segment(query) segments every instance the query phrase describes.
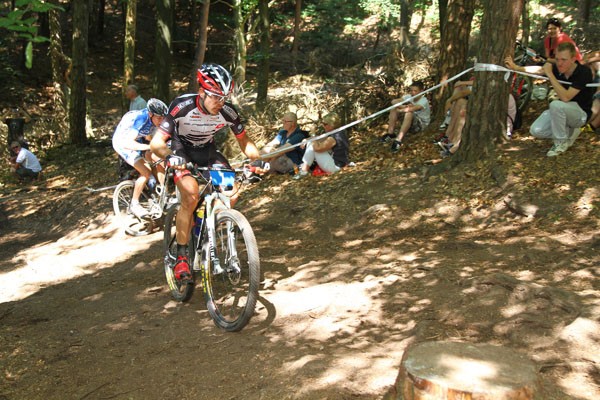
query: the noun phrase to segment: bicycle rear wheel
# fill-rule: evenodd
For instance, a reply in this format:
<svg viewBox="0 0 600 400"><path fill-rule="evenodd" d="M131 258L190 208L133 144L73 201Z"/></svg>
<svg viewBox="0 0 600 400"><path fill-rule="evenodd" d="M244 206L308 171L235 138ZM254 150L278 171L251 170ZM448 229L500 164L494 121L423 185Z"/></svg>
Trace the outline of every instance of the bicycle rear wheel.
<svg viewBox="0 0 600 400"><path fill-rule="evenodd" d="M512 93L516 96L517 104L518 109L524 112L528 104L531 99L533 91L533 82L531 77L517 74L513 81L512 88Z"/></svg>
<svg viewBox="0 0 600 400"><path fill-rule="evenodd" d="M163 245L164 249L164 270L166 278L172 297L176 300L182 302L188 301L192 296L195 286L194 281L182 284L175 279L174 268L177 257L176 226L176 218L178 207L174 207L167 212L165 217ZM192 256L193 252L190 248L189 254ZM194 271L191 269L192 276L194 279ZM190 256L190 264L194 261Z"/></svg>
<svg viewBox="0 0 600 400"><path fill-rule="evenodd" d="M115 189L113 196L113 209L118 222L128 235L137 236L145 235L151 232L152 228L151 221L136 217L130 210L130 206L134 188L134 181L128 180L120 183ZM140 197L140 204L145 207L148 203L148 196L143 192Z"/></svg>
<svg viewBox="0 0 600 400"><path fill-rule="evenodd" d="M239 331L247 324L253 315L257 299L260 276L260 264L257 243L251 227L246 218L239 212L235 210L225 210L218 213L216 217L214 238L215 254L222 272L216 271L214 260L205 264L203 272L204 291L208 310L216 325L227 331Z"/></svg>

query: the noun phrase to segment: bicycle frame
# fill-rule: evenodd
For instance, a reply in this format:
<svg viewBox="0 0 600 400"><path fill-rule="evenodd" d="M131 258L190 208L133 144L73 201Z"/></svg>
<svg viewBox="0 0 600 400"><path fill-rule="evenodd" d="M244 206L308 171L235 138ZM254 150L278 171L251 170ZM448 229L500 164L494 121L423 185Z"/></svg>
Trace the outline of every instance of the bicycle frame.
<svg viewBox="0 0 600 400"><path fill-rule="evenodd" d="M206 178L201 174L193 175L197 180L204 179L207 184L198 192L201 194L206 192L199 207L204 207L204 216L198 237L194 237L193 247L196 254L191 267L196 271L202 271L205 266L204 263L210 261L213 267L213 274L220 274L224 272L216 255L216 244L212 241L216 235L215 228L216 214L220 211L230 209L231 202L229 197L216 188L212 181L212 178ZM202 168L195 168L196 171L209 171L212 169L204 167ZM235 249L235 243L230 242L230 248ZM236 239L228 235L228 240L232 241ZM203 245L207 238L207 246ZM231 257L237 256L232 253Z"/></svg>

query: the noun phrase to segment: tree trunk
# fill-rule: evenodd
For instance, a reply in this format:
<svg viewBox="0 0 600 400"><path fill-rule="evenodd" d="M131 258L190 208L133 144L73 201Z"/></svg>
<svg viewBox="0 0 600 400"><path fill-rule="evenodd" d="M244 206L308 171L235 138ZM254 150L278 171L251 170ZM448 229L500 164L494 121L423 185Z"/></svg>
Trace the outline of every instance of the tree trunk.
<svg viewBox="0 0 600 400"><path fill-rule="evenodd" d="M187 88L189 92L198 92L197 69L199 69L204 62L207 45L210 0L204 0L201 11L201 19L199 37L196 48L193 66L191 73L191 78Z"/></svg>
<svg viewBox="0 0 600 400"><path fill-rule="evenodd" d="M257 88L257 109L262 111L266 107L268 94L269 67L270 49L270 33L268 0L259 0L258 4L259 8L260 30L260 52L258 65Z"/></svg>
<svg viewBox="0 0 600 400"><path fill-rule="evenodd" d="M524 0L521 19L522 21L522 36L521 41L524 46L528 46L530 37L530 29L529 6L529 0Z"/></svg>
<svg viewBox="0 0 600 400"><path fill-rule="evenodd" d="M171 42L172 38L173 14L172 2L169 0L157 0L156 4L157 8L157 32L156 39L155 62L156 72L154 89L154 93L156 97L165 101L169 101L171 96L170 91L171 60L172 54Z"/></svg>
<svg viewBox="0 0 600 400"><path fill-rule="evenodd" d="M86 128L86 95L87 55L89 7L88 0L73 0L73 28L72 51L72 64L71 77L72 87L69 105L70 135L70 140L73 144L82 145L87 143Z"/></svg>
<svg viewBox="0 0 600 400"><path fill-rule="evenodd" d="M88 25L89 23L88 32L88 45L93 46L97 43L98 39L98 18L99 0L89 0L88 6L89 18Z"/></svg>
<svg viewBox="0 0 600 400"><path fill-rule="evenodd" d="M66 133L69 132L68 115L69 110L67 93L69 89L66 80L66 74L70 71L71 60L63 53L59 10L52 9L48 11L50 38L49 53L51 64L53 85L54 89L53 98L56 120L58 127L59 135L58 139L62 141L67 141Z"/></svg>
<svg viewBox="0 0 600 400"><path fill-rule="evenodd" d="M439 21L440 37L440 41L444 41L443 32L444 32L447 15L448 4L448 0L439 0L438 2L439 14Z"/></svg>
<svg viewBox="0 0 600 400"><path fill-rule="evenodd" d="M129 110L129 103L125 96L126 87L134 82L135 37L136 33L137 5L137 0L127 0L127 7L125 25L124 48L124 68L122 90L122 97L123 113Z"/></svg>
<svg viewBox="0 0 600 400"><path fill-rule="evenodd" d="M582 28L584 28L588 26L590 16L592 0L578 0L579 6L578 21L578 25Z"/></svg>
<svg viewBox="0 0 600 400"><path fill-rule="evenodd" d="M502 139L506 127L509 87L503 79L503 74L496 72L477 72L473 88L473 92L469 99L467 121L463 131L461 145L455 156L455 162L465 161L472 162L479 160L493 160L495 146L495 142ZM508 2L504 0L484 0L484 11L481 28L481 41L477 59L482 63L502 65L506 56L513 54L518 26L524 0L517 0ZM504 29L497 29L500 25Z"/></svg>
<svg viewBox="0 0 600 400"><path fill-rule="evenodd" d="M106 0L99 0L99 3L97 21L98 25L97 26L97 32L98 36L102 36L104 32L104 27Z"/></svg>
<svg viewBox="0 0 600 400"><path fill-rule="evenodd" d="M234 27L234 78L238 83L240 85L246 81L247 47L245 33L243 12L242 7L242 0L233 0Z"/></svg>
<svg viewBox="0 0 600 400"><path fill-rule="evenodd" d="M302 15L302 0L296 0L295 5L294 28L293 33L292 56L292 62L294 71L298 70L297 69L297 64L299 48L300 40L300 33L301 35L300 27Z"/></svg>
<svg viewBox="0 0 600 400"><path fill-rule="evenodd" d="M410 38L409 34L411 21L412 17L412 11L409 4L409 0L400 0L401 11L400 18L400 32L399 43L398 43L400 47L410 45Z"/></svg>
<svg viewBox="0 0 600 400"><path fill-rule="evenodd" d="M439 82L457 74L465 69L468 50L472 19L474 14L475 0L449 0L447 3L447 11L444 29L440 43L440 51L439 68L437 78ZM444 102L452 93L453 82L449 85L441 88L435 95L433 99L433 108L435 111L435 117L433 120L436 124L444 118Z"/></svg>

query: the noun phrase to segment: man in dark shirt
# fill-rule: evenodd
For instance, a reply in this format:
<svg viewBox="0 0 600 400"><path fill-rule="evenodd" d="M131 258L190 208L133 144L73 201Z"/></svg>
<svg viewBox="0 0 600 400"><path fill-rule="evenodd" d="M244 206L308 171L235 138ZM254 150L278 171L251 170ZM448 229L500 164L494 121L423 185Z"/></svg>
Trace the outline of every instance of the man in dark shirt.
<svg viewBox="0 0 600 400"><path fill-rule="evenodd" d="M592 73L590 69L576 61L576 49L572 43L564 42L557 47L555 63L546 63L542 66L530 66L524 67L515 65L511 57L507 57L506 64L509 68L526 72L546 74L559 99L554 101L550 104L549 109L545 111L535 120L530 129L532 135L539 138L552 139L555 143L547 153L548 157L556 156L566 151L574 142L579 135L581 128L591 116L591 110L594 92L593 87L587 87L593 80ZM558 82L560 81L570 82L570 84Z"/></svg>
<svg viewBox="0 0 600 400"><path fill-rule="evenodd" d="M282 152L273 157L264 160L270 162L271 171L281 173L288 173L294 171L294 167L298 168L302 162L302 158L304 154L304 150L297 146L284 151L285 148L298 144L308 136L308 132L302 130L297 122L297 115L292 112L288 112L283 115L282 120L283 129L279 131L276 137L261 150L261 154L267 154L277 150Z"/></svg>

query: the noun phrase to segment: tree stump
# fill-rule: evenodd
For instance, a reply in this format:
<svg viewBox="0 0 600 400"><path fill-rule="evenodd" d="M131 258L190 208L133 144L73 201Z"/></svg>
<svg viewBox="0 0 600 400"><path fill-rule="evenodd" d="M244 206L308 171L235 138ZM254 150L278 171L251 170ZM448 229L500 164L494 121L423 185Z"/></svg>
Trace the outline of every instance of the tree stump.
<svg viewBox="0 0 600 400"><path fill-rule="evenodd" d="M394 389L396 400L529 400L536 399L535 394L538 384L535 365L526 358L510 350L493 345L450 342L426 342L411 346L405 351Z"/></svg>

